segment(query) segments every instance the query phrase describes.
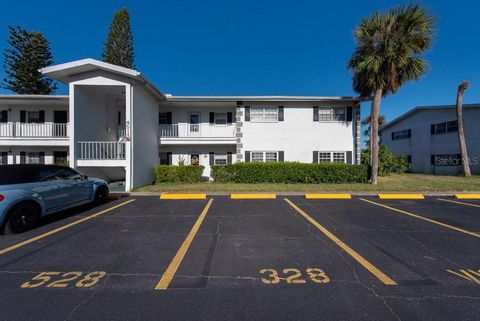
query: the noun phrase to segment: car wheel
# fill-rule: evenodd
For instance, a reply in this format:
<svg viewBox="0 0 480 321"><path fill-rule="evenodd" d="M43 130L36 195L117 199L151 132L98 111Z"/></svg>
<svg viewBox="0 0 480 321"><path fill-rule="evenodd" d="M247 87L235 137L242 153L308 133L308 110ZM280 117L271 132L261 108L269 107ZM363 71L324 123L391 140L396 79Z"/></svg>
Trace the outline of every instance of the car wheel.
<svg viewBox="0 0 480 321"><path fill-rule="evenodd" d="M105 203L107 201L109 194L108 188L102 186L98 188L95 195L94 204L98 205L101 204Z"/></svg>
<svg viewBox="0 0 480 321"><path fill-rule="evenodd" d="M6 227L7 232L16 233L21 233L26 231L34 227L38 221L41 215L39 206L35 203L31 202L23 202L16 205L10 210L7 222Z"/></svg>

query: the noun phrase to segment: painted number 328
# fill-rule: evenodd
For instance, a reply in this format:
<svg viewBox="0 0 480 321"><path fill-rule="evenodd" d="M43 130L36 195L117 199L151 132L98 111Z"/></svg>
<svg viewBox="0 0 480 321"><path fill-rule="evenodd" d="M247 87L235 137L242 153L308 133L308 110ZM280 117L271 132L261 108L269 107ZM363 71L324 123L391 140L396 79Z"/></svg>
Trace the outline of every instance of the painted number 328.
<svg viewBox="0 0 480 321"><path fill-rule="evenodd" d="M68 272L64 273L60 272L43 272L39 274L34 277L29 281L22 284L20 288L37 288L43 286L53 288L64 288L70 285L74 280L76 288L89 288L97 284L107 273L103 271L97 271L83 275L83 272Z"/></svg>
<svg viewBox="0 0 480 321"><path fill-rule="evenodd" d="M309 278L302 278L302 273L299 269L293 268L286 268L282 270L282 275L280 275L278 271L274 269L261 269L259 273L263 276L260 280L265 284L278 284L282 281L291 284L304 284L309 280L312 282L322 284L329 283L330 279L322 269L316 268L307 268L305 271L308 277Z"/></svg>

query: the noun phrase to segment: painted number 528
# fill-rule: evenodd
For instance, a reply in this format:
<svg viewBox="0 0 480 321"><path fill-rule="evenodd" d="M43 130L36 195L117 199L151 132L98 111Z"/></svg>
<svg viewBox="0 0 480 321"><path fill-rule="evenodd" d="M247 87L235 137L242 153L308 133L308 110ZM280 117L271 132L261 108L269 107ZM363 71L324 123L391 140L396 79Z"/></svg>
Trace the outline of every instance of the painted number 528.
<svg viewBox="0 0 480 321"><path fill-rule="evenodd" d="M302 284L307 283L307 279L308 280L315 283L322 284L329 283L330 279L322 269L316 268L307 268L305 271L308 277L306 278L302 277L302 273L299 269L293 268L286 268L282 270L281 276L278 271L274 269L261 269L259 273L263 276L261 279L262 282L269 285L274 284L278 284L281 282L285 282L289 284Z"/></svg>
<svg viewBox="0 0 480 321"><path fill-rule="evenodd" d="M72 281L76 281L75 286L78 288L88 288L93 286L99 282L107 273L103 271L97 271L86 274L82 278L83 272L68 272L64 273L60 272L43 272L39 274L34 277L29 281L25 282L21 285L21 288L36 288L44 286L51 288L64 288L70 285Z"/></svg>

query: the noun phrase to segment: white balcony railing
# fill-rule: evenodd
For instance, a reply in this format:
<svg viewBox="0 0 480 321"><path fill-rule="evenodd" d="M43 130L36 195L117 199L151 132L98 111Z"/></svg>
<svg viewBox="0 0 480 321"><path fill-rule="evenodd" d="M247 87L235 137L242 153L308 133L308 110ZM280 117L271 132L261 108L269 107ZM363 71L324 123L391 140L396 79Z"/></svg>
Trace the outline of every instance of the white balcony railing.
<svg viewBox="0 0 480 321"><path fill-rule="evenodd" d="M80 159L87 160L124 160L126 156L125 155L125 143L121 142L103 141L85 141L79 142L80 152Z"/></svg>
<svg viewBox="0 0 480 321"><path fill-rule="evenodd" d="M159 131L159 136L162 138L235 138L235 125L230 124L228 125L195 124L172 124L167 125L161 124Z"/></svg>
<svg viewBox="0 0 480 321"><path fill-rule="evenodd" d="M29 123L9 122L7 123L0 123L0 137L5 138L15 138L13 137L22 138L68 138L68 127L69 127L67 123Z"/></svg>

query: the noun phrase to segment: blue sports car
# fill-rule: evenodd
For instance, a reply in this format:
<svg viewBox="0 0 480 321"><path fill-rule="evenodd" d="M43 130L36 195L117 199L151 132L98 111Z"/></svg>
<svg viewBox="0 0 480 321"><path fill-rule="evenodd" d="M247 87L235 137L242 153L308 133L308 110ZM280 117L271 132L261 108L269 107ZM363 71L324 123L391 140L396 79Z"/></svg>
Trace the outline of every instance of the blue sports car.
<svg viewBox="0 0 480 321"><path fill-rule="evenodd" d="M100 179L88 177L68 167L53 165L25 165L8 165L0 166L0 234L6 230L13 233L23 232L34 227L40 217L87 203L102 203L107 200L109 192L107 183Z"/></svg>

